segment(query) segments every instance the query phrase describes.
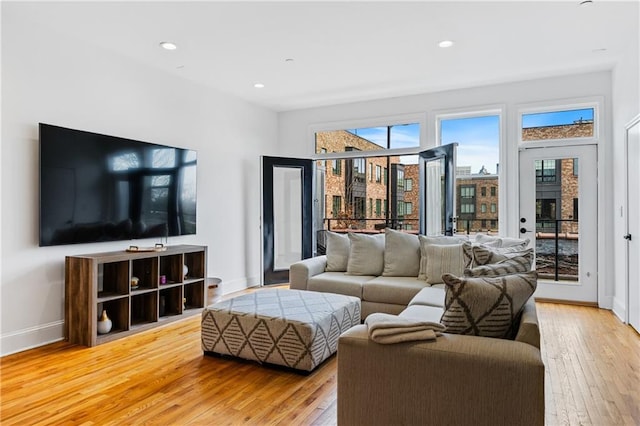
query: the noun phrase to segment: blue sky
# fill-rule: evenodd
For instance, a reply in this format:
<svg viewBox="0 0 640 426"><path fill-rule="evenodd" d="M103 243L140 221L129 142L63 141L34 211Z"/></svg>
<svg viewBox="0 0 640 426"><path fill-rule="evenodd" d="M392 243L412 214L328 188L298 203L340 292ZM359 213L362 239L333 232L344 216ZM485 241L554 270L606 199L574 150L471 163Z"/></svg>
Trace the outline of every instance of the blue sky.
<svg viewBox="0 0 640 426"><path fill-rule="evenodd" d="M471 166L471 173L478 173L483 166L492 174L496 173L499 160L499 115L486 116L441 120L441 143L446 144L455 142L459 143L457 152L458 166ZM593 120L594 109L590 108L575 110L529 114L522 115L522 128L537 127L566 124L571 124L577 120ZM391 126L391 148L407 148L419 146L419 124L407 124ZM387 132L387 126L370 128L350 129L349 131L386 148ZM418 159L414 156L406 156L402 160L405 164L416 163Z"/></svg>

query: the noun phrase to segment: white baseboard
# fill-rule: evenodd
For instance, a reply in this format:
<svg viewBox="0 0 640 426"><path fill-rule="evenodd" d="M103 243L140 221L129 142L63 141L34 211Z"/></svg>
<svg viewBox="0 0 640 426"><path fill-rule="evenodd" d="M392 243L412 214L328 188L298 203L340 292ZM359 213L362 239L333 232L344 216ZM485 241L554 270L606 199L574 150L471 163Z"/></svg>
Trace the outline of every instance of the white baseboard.
<svg viewBox="0 0 640 426"><path fill-rule="evenodd" d="M623 301L616 297L614 297L613 300L613 306L612 310L615 315L624 323L626 323L626 305Z"/></svg>
<svg viewBox="0 0 640 426"><path fill-rule="evenodd" d="M64 339L64 321L60 320L53 322L3 334L0 337L0 356L3 356L19 352L62 340Z"/></svg>
<svg viewBox="0 0 640 426"><path fill-rule="evenodd" d="M260 281L258 277L248 277L245 278L227 281L225 280L222 281L222 294L224 295L235 292L244 290L248 288L255 287L260 285Z"/></svg>

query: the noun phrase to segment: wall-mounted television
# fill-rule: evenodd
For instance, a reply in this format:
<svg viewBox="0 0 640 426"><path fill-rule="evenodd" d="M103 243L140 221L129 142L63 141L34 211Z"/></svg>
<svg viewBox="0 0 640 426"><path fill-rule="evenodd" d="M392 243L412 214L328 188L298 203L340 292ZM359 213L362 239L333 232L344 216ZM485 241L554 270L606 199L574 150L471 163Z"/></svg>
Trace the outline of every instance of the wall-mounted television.
<svg viewBox="0 0 640 426"><path fill-rule="evenodd" d="M40 246L45 246L177 236L196 233L196 177L197 155L195 151L39 123L40 161Z"/></svg>

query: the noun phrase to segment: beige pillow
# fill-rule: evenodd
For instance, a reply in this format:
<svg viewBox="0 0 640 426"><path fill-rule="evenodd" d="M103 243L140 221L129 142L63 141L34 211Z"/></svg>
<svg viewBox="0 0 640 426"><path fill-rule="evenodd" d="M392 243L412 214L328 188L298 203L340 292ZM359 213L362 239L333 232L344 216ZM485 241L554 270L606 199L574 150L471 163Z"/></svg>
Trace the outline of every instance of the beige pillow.
<svg viewBox="0 0 640 426"><path fill-rule="evenodd" d="M446 333L473 335L500 338L513 338L518 327L517 319L522 308L535 291L537 284L537 275L535 271L499 277L461 278L446 273L443 277L445 284L445 310L440 321L447 327Z"/></svg>
<svg viewBox="0 0 640 426"><path fill-rule="evenodd" d="M483 234L476 234L475 241L476 242L487 246L503 248L510 247L514 247L525 248L529 245L530 241L529 239L523 239L503 237L491 236Z"/></svg>
<svg viewBox="0 0 640 426"><path fill-rule="evenodd" d="M464 275L468 277L477 277L484 276L493 277L507 275L517 273L527 272L531 270L533 259L533 252L531 255L514 257L515 258L508 259L495 263L478 266L470 269L469 268L464 270Z"/></svg>
<svg viewBox="0 0 640 426"><path fill-rule="evenodd" d="M427 255L428 259L426 274L426 282L431 285L435 284L439 284L443 282L442 275L447 273L452 274L457 276L462 275L465 269L470 267L472 263L472 257L471 244L467 242L461 244L443 245L432 244L427 247Z"/></svg>
<svg viewBox="0 0 640 426"><path fill-rule="evenodd" d="M422 280L426 280L427 276L427 268L428 262L427 251L427 247L434 244L441 245L458 245L469 240L465 237L451 236L429 236L419 235L420 251L420 264L418 276L418 279Z"/></svg>
<svg viewBox="0 0 640 426"><path fill-rule="evenodd" d="M326 238L326 249L327 263L325 269L328 272L344 272L347 270L347 266L350 248L350 242L348 236L345 234L341 234L328 231L325 232Z"/></svg>
<svg viewBox="0 0 640 426"><path fill-rule="evenodd" d="M385 233L384 267L382 275L387 276L412 277L418 276L420 265L420 243L417 235L386 228Z"/></svg>
<svg viewBox="0 0 640 426"><path fill-rule="evenodd" d="M383 273L384 263L385 235L383 234L369 235L365 234L349 233L348 235L350 242L350 249L347 267L347 274L354 275L366 275L379 276Z"/></svg>
<svg viewBox="0 0 640 426"><path fill-rule="evenodd" d="M524 257L531 258L532 263L534 254L532 248L524 249L516 246L504 248L495 248L482 245L474 245L472 248L473 254L474 266L476 266L497 263L509 259L517 257Z"/></svg>

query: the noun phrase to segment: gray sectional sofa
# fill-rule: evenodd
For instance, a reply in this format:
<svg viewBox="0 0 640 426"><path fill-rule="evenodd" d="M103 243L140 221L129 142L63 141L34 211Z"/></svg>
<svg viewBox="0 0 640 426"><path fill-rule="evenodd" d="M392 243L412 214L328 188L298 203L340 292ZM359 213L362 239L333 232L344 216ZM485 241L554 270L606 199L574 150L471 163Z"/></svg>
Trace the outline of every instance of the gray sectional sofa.
<svg viewBox="0 0 640 426"><path fill-rule="evenodd" d="M290 288L344 294L359 297L362 302L362 318L377 312L396 314L401 318L444 323L448 315L459 313L476 318L456 331L456 318L450 319L447 330L434 341L417 341L392 344L380 344L372 341L364 324L352 328L340 336L338 347L338 424L343 425L437 424L458 425L544 425L544 367L540 353L540 337L535 304L530 296L535 288L535 272L527 272L533 260L533 251L524 249L528 241L480 236L473 243L453 237L420 237L389 230L382 236L328 235L327 255L305 260L292 265L290 271ZM492 333L491 317L474 311L481 308L485 296L521 303L513 313L508 338L483 337ZM533 285L529 293L504 295L512 284ZM455 291L446 292L444 282Z"/></svg>

